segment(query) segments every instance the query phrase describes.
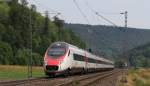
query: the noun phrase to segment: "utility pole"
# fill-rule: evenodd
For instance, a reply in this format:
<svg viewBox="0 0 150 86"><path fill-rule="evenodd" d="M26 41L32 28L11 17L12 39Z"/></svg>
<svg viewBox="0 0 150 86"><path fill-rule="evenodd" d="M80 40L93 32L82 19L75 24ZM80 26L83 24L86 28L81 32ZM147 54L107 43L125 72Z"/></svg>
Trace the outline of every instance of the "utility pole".
<svg viewBox="0 0 150 86"><path fill-rule="evenodd" d="M30 56L28 60L28 78L31 78L32 76L32 12L33 8L32 6L29 12L29 21L30 35Z"/></svg>
<svg viewBox="0 0 150 86"><path fill-rule="evenodd" d="M123 54L125 54L125 52L127 49L129 43L128 43L127 39L129 38L128 35L125 34L125 31L127 30L124 30L124 34L123 43ZM122 13L119 13L125 16L124 17L124 29L126 29L128 28L128 12L126 11ZM128 55L123 55L127 60L128 58L127 63L129 67L129 60L128 62L129 58L126 56Z"/></svg>
<svg viewBox="0 0 150 86"><path fill-rule="evenodd" d="M47 35L48 33L49 20L49 15L48 11L45 11L45 16L44 29L43 34Z"/></svg>
<svg viewBox="0 0 150 86"><path fill-rule="evenodd" d="M128 20L127 22L128 17L128 13L129 12L125 11L125 28L127 28L127 24Z"/></svg>

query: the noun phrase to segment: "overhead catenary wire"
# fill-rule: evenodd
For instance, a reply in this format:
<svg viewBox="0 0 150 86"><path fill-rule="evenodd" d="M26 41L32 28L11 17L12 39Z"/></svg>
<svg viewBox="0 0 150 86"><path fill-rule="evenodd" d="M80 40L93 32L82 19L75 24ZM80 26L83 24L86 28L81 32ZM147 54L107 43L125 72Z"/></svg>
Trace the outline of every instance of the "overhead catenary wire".
<svg viewBox="0 0 150 86"><path fill-rule="evenodd" d="M50 8L45 5L38 3L38 1L34 0L33 0L36 4L42 7L43 9L48 8L49 10L50 11L54 13L61 13L57 11L52 9L53 8Z"/></svg>
<svg viewBox="0 0 150 86"><path fill-rule="evenodd" d="M117 25L107 18L106 18L100 14L91 7L87 1L85 1L86 4L89 9L96 15L102 18L102 19L115 26L117 26Z"/></svg>
<svg viewBox="0 0 150 86"><path fill-rule="evenodd" d="M90 25L90 23L88 19L84 13L81 9L77 2L75 1L77 0L73 0L73 1L75 5L78 9L81 14L88 24Z"/></svg>

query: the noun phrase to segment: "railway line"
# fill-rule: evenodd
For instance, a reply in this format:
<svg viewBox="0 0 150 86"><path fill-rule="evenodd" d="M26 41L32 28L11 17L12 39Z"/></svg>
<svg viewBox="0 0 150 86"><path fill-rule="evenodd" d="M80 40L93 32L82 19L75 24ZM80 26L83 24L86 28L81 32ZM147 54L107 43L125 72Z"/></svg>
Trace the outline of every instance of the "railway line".
<svg viewBox="0 0 150 86"><path fill-rule="evenodd" d="M89 76L77 79L70 82L64 83L63 83L57 86L77 86L75 85L82 86L86 86L91 85L97 81L103 79L107 77L109 77L114 74L116 74L122 71L120 70L111 70L113 71L102 72L104 73L99 73Z"/></svg>
<svg viewBox="0 0 150 86"><path fill-rule="evenodd" d="M26 79L22 80L18 80L8 81L4 81L0 82L0 86L18 86L23 84L30 83L32 81L33 82L41 80L43 80L48 77L40 77L38 78Z"/></svg>
<svg viewBox="0 0 150 86"><path fill-rule="evenodd" d="M75 75L69 76L65 78L60 76L52 78L44 77L37 78L33 79L21 80L12 81L4 82L0 82L0 86L94 86L92 85L97 83L97 81L102 80L107 81L107 79L113 79L113 77L111 76L115 75L115 76L122 73L122 72L126 72L123 70L117 69L113 69L115 70L102 72L95 73L91 73L83 75Z"/></svg>

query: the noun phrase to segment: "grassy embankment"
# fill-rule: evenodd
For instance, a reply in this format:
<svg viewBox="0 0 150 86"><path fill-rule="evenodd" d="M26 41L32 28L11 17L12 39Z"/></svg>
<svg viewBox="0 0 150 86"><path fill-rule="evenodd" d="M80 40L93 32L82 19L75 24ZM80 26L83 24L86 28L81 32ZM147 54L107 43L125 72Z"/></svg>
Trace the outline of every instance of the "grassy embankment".
<svg viewBox="0 0 150 86"><path fill-rule="evenodd" d="M27 77L28 67L26 66L19 66L5 65L0 65L0 80L9 80L22 79L26 79ZM33 77L39 77L44 76L43 68L41 67L33 67Z"/></svg>
<svg viewBox="0 0 150 86"><path fill-rule="evenodd" d="M128 75L126 76L127 82L125 83L121 82L121 79L118 86L150 86L150 68L148 69L131 69L128 71Z"/></svg>

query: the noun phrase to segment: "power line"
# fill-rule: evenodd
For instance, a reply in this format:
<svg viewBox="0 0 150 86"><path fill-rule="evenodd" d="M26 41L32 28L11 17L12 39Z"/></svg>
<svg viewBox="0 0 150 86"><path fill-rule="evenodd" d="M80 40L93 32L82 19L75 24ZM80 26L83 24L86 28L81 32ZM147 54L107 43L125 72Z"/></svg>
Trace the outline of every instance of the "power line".
<svg viewBox="0 0 150 86"><path fill-rule="evenodd" d="M51 11L55 13L59 13L59 12L50 8L45 5L44 5L37 2L39 1L33 0L34 2L43 8L43 9L47 8L51 10ZM44 7L45 7L45 8L44 8Z"/></svg>
<svg viewBox="0 0 150 86"><path fill-rule="evenodd" d="M101 15L97 12L95 12L95 14L103 19L108 22L115 26L117 26L117 25L108 19Z"/></svg>
<svg viewBox="0 0 150 86"><path fill-rule="evenodd" d="M118 26L110 20L106 18L97 12L91 7L87 1L86 0L86 4L89 9L96 15L100 17L106 21L110 23L115 26Z"/></svg>
<svg viewBox="0 0 150 86"><path fill-rule="evenodd" d="M75 1L77 0L73 0L73 1L75 5L78 9L81 14L87 22L90 26L90 23L88 19L84 13L81 9L77 2Z"/></svg>

